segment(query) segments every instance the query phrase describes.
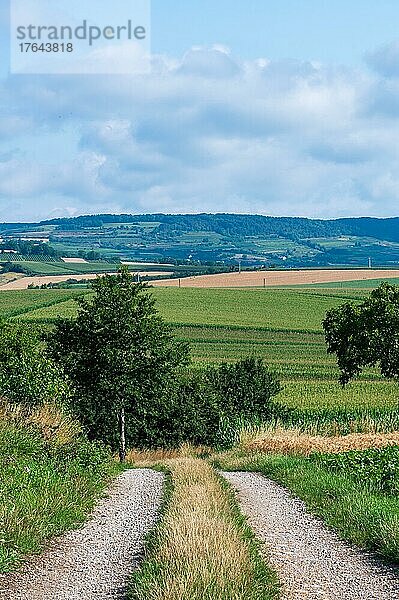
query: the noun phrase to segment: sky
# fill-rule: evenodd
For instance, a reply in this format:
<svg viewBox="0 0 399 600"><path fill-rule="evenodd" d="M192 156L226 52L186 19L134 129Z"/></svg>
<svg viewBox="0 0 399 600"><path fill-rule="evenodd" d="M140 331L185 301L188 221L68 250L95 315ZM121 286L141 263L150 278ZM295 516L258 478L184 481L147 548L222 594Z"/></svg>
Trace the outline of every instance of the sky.
<svg viewBox="0 0 399 600"><path fill-rule="evenodd" d="M0 221L34 221L47 218L104 212L123 213L167 212L171 213L228 212L320 218L359 216L389 217L399 215L399 2L388 0L233 0L152 0L152 48L150 72L138 75L10 75L7 1L3 1L0 10ZM128 58L121 44L114 62L122 65Z"/></svg>

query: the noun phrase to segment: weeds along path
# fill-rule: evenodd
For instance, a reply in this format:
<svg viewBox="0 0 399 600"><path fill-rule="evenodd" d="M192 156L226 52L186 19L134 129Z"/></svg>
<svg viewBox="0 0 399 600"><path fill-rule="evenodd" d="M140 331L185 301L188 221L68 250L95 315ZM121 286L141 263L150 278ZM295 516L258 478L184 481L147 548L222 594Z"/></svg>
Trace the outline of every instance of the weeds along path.
<svg viewBox="0 0 399 600"><path fill-rule="evenodd" d="M256 473L242 472L227 472L223 474L238 492L238 496L244 513L249 517L249 522L258 538L265 542L265 550L270 563L276 569L283 587L282 600L397 600L399 596L399 579L392 570L379 565L369 556L347 545L328 529L315 517L308 513L303 502L292 497L290 493L279 485Z"/></svg>
<svg viewBox="0 0 399 600"><path fill-rule="evenodd" d="M126 470L111 488L108 497L100 501L93 513L91 520L81 529L67 533L53 542L45 553L30 560L20 572L0 577L0 600L104 600L124 598L128 579L132 571L136 568L142 553L144 536L155 523L162 496L163 475L146 469Z"/></svg>

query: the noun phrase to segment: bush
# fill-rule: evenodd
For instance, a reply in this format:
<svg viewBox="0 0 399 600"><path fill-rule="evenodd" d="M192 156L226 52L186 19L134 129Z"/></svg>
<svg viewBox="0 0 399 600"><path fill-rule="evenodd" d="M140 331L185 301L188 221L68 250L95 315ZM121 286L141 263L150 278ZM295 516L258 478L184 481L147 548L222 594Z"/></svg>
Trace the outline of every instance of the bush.
<svg viewBox="0 0 399 600"><path fill-rule="evenodd" d="M147 401L127 428L131 435L129 442L136 447L177 447L184 443L217 447L230 447L236 442L239 431L244 423L269 420L274 417L277 410L272 399L280 390L280 384L269 372L260 359L248 358L231 365L223 364L217 367L209 367L203 371L192 370L186 371L164 395L155 397L152 402Z"/></svg>
<svg viewBox="0 0 399 600"><path fill-rule="evenodd" d="M217 367L209 368L206 372L206 380L219 397L224 411L228 415L235 415L243 419L249 419L258 418L262 420L269 420L274 414L275 408L271 399L281 391L281 385L267 369L261 359L251 357L239 361L233 364L224 363Z"/></svg>
<svg viewBox="0 0 399 600"><path fill-rule="evenodd" d="M0 396L13 403L23 404L31 406L55 401L64 402L68 396L68 384L59 367L54 364L45 354L43 345L35 332L21 325L2 322L0 326Z"/></svg>
<svg viewBox="0 0 399 600"><path fill-rule="evenodd" d="M2 272L5 273L11 272L14 273L20 273L28 275L32 275L32 271L28 268L20 264L7 261L6 263L3 263L2 268Z"/></svg>

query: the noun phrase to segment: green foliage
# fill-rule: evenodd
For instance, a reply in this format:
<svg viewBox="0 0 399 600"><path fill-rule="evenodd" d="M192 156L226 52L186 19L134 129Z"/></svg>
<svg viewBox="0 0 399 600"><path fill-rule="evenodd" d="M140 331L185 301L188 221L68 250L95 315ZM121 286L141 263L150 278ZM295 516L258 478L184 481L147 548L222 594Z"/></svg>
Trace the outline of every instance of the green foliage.
<svg viewBox="0 0 399 600"><path fill-rule="evenodd" d="M329 352L337 355L338 365L341 372L340 381L344 385L361 373L365 367L378 366L383 376L389 378L399 378L399 287L385 283L371 293L370 297L359 305L348 303L329 311L323 323Z"/></svg>
<svg viewBox="0 0 399 600"><path fill-rule="evenodd" d="M333 472L349 474L352 478L361 483L370 487L371 491L389 495L398 496L399 492L399 446L390 446L379 449L372 449L361 451L354 451L338 454L327 454L315 455L311 458L319 465Z"/></svg>
<svg viewBox="0 0 399 600"><path fill-rule="evenodd" d="M22 403L30 406L42 404L49 402L65 402L69 393L68 384L59 368L44 352L44 347L32 331L28 331L25 326L3 322L0 326L0 396L13 403Z"/></svg>
<svg viewBox="0 0 399 600"><path fill-rule="evenodd" d="M61 445L45 438L38 427L19 422L15 423L0 420L0 573L13 570L27 554L40 551L48 538L59 534L85 520L116 468L105 446L91 443L81 436Z"/></svg>
<svg viewBox="0 0 399 600"><path fill-rule="evenodd" d="M176 448L187 442L197 445L213 445L218 442L222 413L219 398L206 382L202 374L193 370L188 370L180 373L179 378L174 381L163 392L141 406L133 423L129 422L129 429L134 429L133 442L136 447L145 448L153 447L158 448Z"/></svg>
<svg viewBox="0 0 399 600"><path fill-rule="evenodd" d="M181 374L180 380L175 382L166 395L158 397L155 402L146 404L145 410L137 422L136 445L143 447L177 447L184 443L198 445L231 447L236 441L238 434L244 423L272 419L281 411L272 401L273 397L279 393L280 385L259 359L250 358L239 361L235 365L224 364L208 367L205 371L191 370Z"/></svg>
<svg viewBox="0 0 399 600"><path fill-rule="evenodd" d="M236 415L243 419L256 417L262 420L268 420L273 414L273 406L270 400L282 390L280 384L275 378L265 367L262 360L258 358L250 357L233 364L224 363L216 368L210 368L206 371L205 376L211 388L216 392L224 406L227 414Z"/></svg>
<svg viewBox="0 0 399 600"><path fill-rule="evenodd" d="M54 257L58 256L57 251L51 246L47 243L44 243L40 241L27 240L19 239L10 239L0 243L0 251L4 250L2 249L15 250L19 254L27 256L40 257Z"/></svg>
<svg viewBox="0 0 399 600"><path fill-rule="evenodd" d="M21 273L27 275L31 275L32 271L28 268L22 264L21 264L8 261L4 263L1 263L2 273Z"/></svg>
<svg viewBox="0 0 399 600"><path fill-rule="evenodd" d="M93 285L94 295L89 299L80 298L77 319L59 319L53 332L48 335L47 341L50 354L64 368L74 385L73 406L77 414L89 432L90 437L103 440L116 449L118 442L118 418L121 410L125 410L128 444L134 444L143 419L148 414L156 415L160 400L177 377L178 369L188 361L188 349L185 343L176 342L169 328L158 315L152 298L145 285L133 283L133 278L126 269L121 269L118 275L101 277Z"/></svg>

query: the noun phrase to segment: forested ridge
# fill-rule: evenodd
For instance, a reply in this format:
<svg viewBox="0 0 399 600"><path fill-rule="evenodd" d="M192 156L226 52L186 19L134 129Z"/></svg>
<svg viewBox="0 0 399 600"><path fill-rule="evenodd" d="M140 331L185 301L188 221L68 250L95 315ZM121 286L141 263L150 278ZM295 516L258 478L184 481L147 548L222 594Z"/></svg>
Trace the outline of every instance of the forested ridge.
<svg viewBox="0 0 399 600"><path fill-rule="evenodd" d="M399 241L399 217L383 219L369 217L328 220L288 217L271 217L259 215L221 214L203 214L172 215L164 214L117 215L105 214L57 219L42 222L41 225L56 225L63 229L77 230L88 227L99 227L107 223L132 223L145 221L160 223L160 230L201 231L207 232L211 231L224 235L254 236L259 235L276 235L286 237L311 238L328 237L346 235L369 237L391 241Z"/></svg>

